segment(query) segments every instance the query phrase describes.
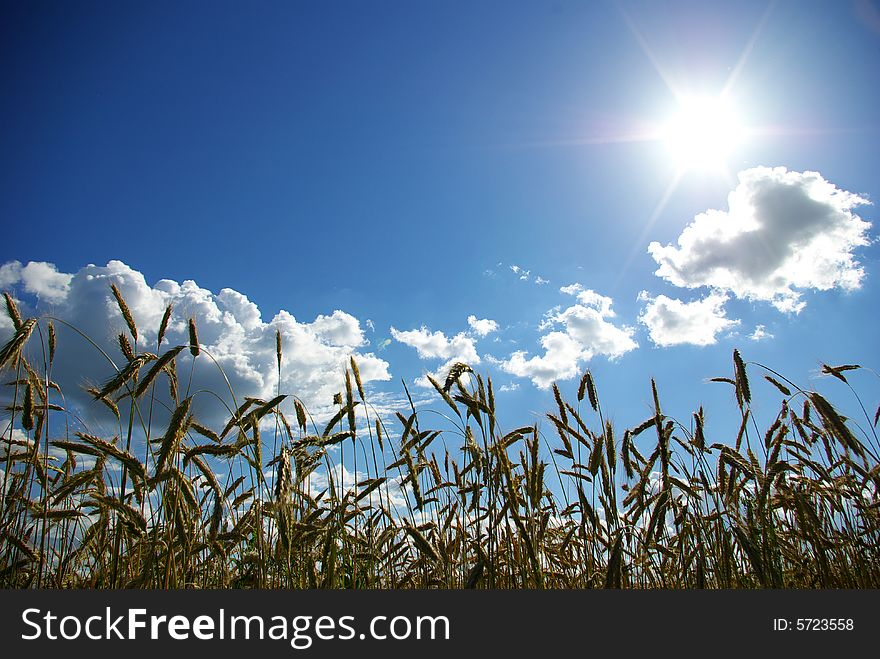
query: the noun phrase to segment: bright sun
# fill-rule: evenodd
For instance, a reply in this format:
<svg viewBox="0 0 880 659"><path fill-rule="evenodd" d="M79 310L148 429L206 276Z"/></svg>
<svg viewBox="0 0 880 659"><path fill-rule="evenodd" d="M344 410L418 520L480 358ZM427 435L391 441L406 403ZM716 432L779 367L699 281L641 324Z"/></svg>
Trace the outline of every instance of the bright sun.
<svg viewBox="0 0 880 659"><path fill-rule="evenodd" d="M663 131L663 140L680 168L690 170L724 170L730 155L743 139L743 129L732 106L722 98L688 97L680 100L678 112L665 124Z"/></svg>

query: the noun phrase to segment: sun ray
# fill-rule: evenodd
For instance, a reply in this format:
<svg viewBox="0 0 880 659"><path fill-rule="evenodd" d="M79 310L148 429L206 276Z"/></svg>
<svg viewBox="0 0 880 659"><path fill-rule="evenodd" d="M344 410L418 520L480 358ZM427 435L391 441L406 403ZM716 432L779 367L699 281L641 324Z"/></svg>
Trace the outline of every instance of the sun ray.
<svg viewBox="0 0 880 659"><path fill-rule="evenodd" d="M660 199L649 217L643 226L642 230L638 238L634 243L632 248L618 275L612 288L612 291L616 290L628 271L636 257L644 247L644 242L667 205L673 194L678 187L685 173L684 169L678 168L675 173Z"/></svg>
<svg viewBox="0 0 880 659"><path fill-rule="evenodd" d="M656 129L642 131L636 131L629 133L600 134L593 136L588 136L551 140L539 140L504 143L496 146L500 148L508 148L517 149L571 147L582 146L620 144L643 142L652 142L658 139L660 132Z"/></svg>
<svg viewBox="0 0 880 659"><path fill-rule="evenodd" d="M661 79L677 100L684 94L673 81L672 76L665 71L659 60L653 52L644 36L630 16L622 7L617 6L629 30L645 55L650 62Z"/></svg>
<svg viewBox="0 0 880 659"><path fill-rule="evenodd" d="M758 23L731 73L727 79L720 95L723 98L727 98L740 75L760 36L769 20L769 18L778 1L779 0L771 0Z"/></svg>
<svg viewBox="0 0 880 659"><path fill-rule="evenodd" d="M684 163L679 162L669 184L644 225L640 234L622 267L614 285L615 289L625 276L635 258L644 247L644 242L666 207L687 172L688 168ZM729 102L733 88L736 83L764 29L778 0L771 0L757 24L730 74L727 78L718 97L721 103ZM625 22L634 38L667 88L680 106L687 103L687 96L675 83L672 77L664 68L649 46L645 38L632 19L622 7L618 7ZM734 115L729 124L739 133L732 141L744 139L752 135L761 134L762 130L740 125ZM720 175L732 186L735 178L724 158L717 163L716 173ZM668 126L666 131L660 130L655 139L662 140L668 131Z"/></svg>

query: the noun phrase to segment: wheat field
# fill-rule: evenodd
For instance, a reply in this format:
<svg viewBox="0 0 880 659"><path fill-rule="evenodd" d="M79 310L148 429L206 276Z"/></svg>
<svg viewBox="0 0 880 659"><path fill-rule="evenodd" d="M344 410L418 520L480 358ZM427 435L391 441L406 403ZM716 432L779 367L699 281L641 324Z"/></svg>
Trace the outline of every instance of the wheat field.
<svg viewBox="0 0 880 659"><path fill-rule="evenodd" d="M734 350L731 375L715 379L734 393L741 425L712 434L700 408L684 421L665 415L657 387L649 380L654 412L636 427L621 430L606 420L594 378L587 370L568 400L554 384L555 407L537 423L508 430L497 417L492 381L460 363L441 382L431 379L436 395L429 415L410 401L409 409L382 416L370 403L354 358L346 366L330 419L315 420L295 392L280 392L270 401L246 396L246 392L215 392L231 400L224 425L200 421L184 375L194 360L210 358L198 340L198 319L189 319L189 345L162 345L173 308L165 310L154 353L142 349L137 326L118 288L111 289L128 330L117 337L123 363L87 394L117 421L119 433L102 437L73 422L60 386L50 379L57 346L55 318L22 318L11 296L4 296L15 333L0 351L5 406L0 443L0 585L6 588L491 588L877 588L880 584L880 465L876 427L880 411L858 423L841 415L820 393L802 389L763 365L748 363ZM771 426L761 429L752 413L751 377L765 380L781 402ZM822 367L845 388L856 365ZM284 345L277 334L277 369L283 368Z"/></svg>

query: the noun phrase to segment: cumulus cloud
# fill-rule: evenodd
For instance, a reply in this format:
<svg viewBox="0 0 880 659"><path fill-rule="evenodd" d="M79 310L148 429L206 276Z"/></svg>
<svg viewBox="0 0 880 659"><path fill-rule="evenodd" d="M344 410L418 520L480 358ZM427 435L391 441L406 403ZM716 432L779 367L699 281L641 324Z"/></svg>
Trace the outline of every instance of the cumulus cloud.
<svg viewBox="0 0 880 659"><path fill-rule="evenodd" d="M462 332L449 339L442 331L432 331L423 326L415 330L401 331L391 327L391 335L397 341L416 349L419 357L423 359L456 359L470 363L477 363L479 359L473 338Z"/></svg>
<svg viewBox="0 0 880 659"><path fill-rule="evenodd" d="M336 310L329 316L319 315L311 324L311 328L323 343L334 346L354 348L364 345L365 341L358 319L340 310Z"/></svg>
<svg viewBox="0 0 880 659"><path fill-rule="evenodd" d="M727 319L724 307L727 297L714 292L703 299L691 302L687 302L662 295L653 298L643 290L638 298L646 303L638 320L648 328L650 338L656 345L664 347L683 344L703 346L715 344L719 333L739 324L739 320Z"/></svg>
<svg viewBox="0 0 880 659"><path fill-rule="evenodd" d="M480 337L484 337L493 332L497 331L499 327L496 321L489 319L477 319L475 315L469 315L467 319L468 324Z"/></svg>
<svg viewBox="0 0 880 659"><path fill-rule="evenodd" d="M258 307L243 294L227 287L215 294L189 279L181 283L165 278L150 286L142 274L120 261L113 261L104 266L88 265L72 275L58 272L53 264L29 264L20 270L19 284L39 298L36 307L51 299L54 315L76 326L113 357L118 366L124 361L116 344L116 337L126 326L110 290L110 283L118 285L139 329L139 350L155 351L158 327L167 304L173 304L173 315L161 350L188 342L187 320L192 316L196 321L200 343L207 355L194 360L192 390L206 389L221 394L227 390L226 377L239 400L242 396L272 397L279 385L275 346L276 329L282 334L283 356L280 384L282 392L295 394L315 409L328 404L340 386L342 372L350 356L356 356L363 382L389 380L388 363L363 349L368 345L358 319L339 309L304 323L283 309L266 323ZM101 382L114 373L111 366L76 334L59 325L59 351L52 378L60 380L69 398L84 384ZM187 359L185 351L178 360Z"/></svg>
<svg viewBox="0 0 880 659"><path fill-rule="evenodd" d="M65 299L73 275L59 272L54 264L43 262L29 262L24 268L19 261L11 261L0 267L0 288L10 288L21 284L25 292L37 296L40 300L50 303L60 303Z"/></svg>
<svg viewBox="0 0 880 659"><path fill-rule="evenodd" d="M443 380L454 363L463 362L472 365L479 364L481 360L476 348L474 338L463 332L449 338L441 331L432 331L423 326L415 330L401 331L391 327L391 335L395 340L416 349L418 356L424 360L440 359L445 360L442 366L434 371L433 377L438 380ZM424 376L415 381L421 386L432 387Z"/></svg>
<svg viewBox="0 0 880 659"><path fill-rule="evenodd" d="M582 362L587 361L598 355L616 359L639 346L633 338L636 329L624 325L619 326L610 321L616 316L612 309L612 300L578 284L560 288L563 293L575 296L579 302L565 309L555 308L546 314L539 328L542 331L550 330L539 339L544 354L529 357L527 351L516 351L505 361L498 363L501 369L516 376L530 378L538 388L548 388L554 381L572 378L580 372Z"/></svg>
<svg viewBox="0 0 880 659"><path fill-rule="evenodd" d="M540 388L548 388L554 381L570 379L579 373L579 362L584 359L584 347L566 332L554 331L541 337L540 344L544 351L544 355L537 355L527 358L527 351L515 351L508 360L501 362L500 367L506 372L519 377L530 378L534 384Z"/></svg>
<svg viewBox="0 0 880 659"><path fill-rule="evenodd" d="M11 287L20 282L22 265L19 261L10 261L0 267L0 288L6 289Z"/></svg>
<svg viewBox="0 0 880 659"><path fill-rule="evenodd" d="M604 317L614 317L615 315L611 308L613 302L611 298L601 295L590 289L584 289L580 283L575 283L568 286L561 287L559 292L575 296L582 305L589 307L593 307Z"/></svg>
<svg viewBox="0 0 880 659"><path fill-rule="evenodd" d="M870 225L852 212L853 207L870 203L866 199L836 187L816 172L793 172L781 167L773 168L759 167L740 172L738 185L728 196L728 211L709 210L696 216L677 239L677 245L649 244L649 251L659 266L656 274L676 286L690 288L706 286L744 299L768 301L782 312L799 312L806 305L801 298L804 290L857 289L865 273L853 254L855 248L869 244L866 233Z"/></svg>

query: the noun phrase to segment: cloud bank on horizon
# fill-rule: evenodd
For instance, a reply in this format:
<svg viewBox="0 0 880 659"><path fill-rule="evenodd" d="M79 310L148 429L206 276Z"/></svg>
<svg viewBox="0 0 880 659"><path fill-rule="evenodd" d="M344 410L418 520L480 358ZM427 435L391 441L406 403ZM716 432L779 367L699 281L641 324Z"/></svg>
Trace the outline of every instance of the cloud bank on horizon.
<svg viewBox="0 0 880 659"><path fill-rule="evenodd" d="M104 266L87 265L75 274L59 273L53 264L31 262L24 266L17 262L6 263L0 271L0 288L18 287L37 297L37 308L24 311L45 312L80 329L110 355L118 355L117 338L126 326L110 289L111 282L118 286L138 327L140 351L156 351L157 332L166 307L173 304L173 314L161 350L188 343L188 319L195 317L200 345L212 359L195 361L192 388L224 393L230 385L236 394L271 398L279 387L286 392L292 392L316 408L327 405L338 388L342 372L352 354L357 359L363 383L390 380L389 363L371 353L359 319L339 310L303 323L283 309L267 322L263 320L259 308L244 295L228 287L215 294L189 279L181 283L163 278L151 287L140 272L115 259ZM96 359L95 351L83 341L81 350L62 349L52 376L61 382L66 395L82 396L80 385L97 383L113 372L111 366ZM276 329L282 333L283 365L279 382L276 359ZM77 343L79 338L59 326L59 342ZM1 330L4 340L11 332L11 324Z"/></svg>
<svg viewBox="0 0 880 659"><path fill-rule="evenodd" d="M869 244L869 224L852 211L869 200L836 187L816 172L794 172L781 168L756 167L739 173L737 187L728 195L728 210L708 210L695 216L684 228L673 246L652 242L647 250L656 263L658 283L682 290L705 289L701 298L686 300L643 290L637 296L642 305L636 324L621 322L613 310L614 300L577 282L557 289L569 303L551 307L535 325L539 333L537 354L518 349L501 358L479 351L479 341L504 332L496 320L468 315L467 328L451 336L422 326L405 330L389 328L395 342L414 348L419 359L434 362L431 371L440 380L456 360L476 365L486 361L511 376L528 379L540 389L579 375L584 364L597 357L616 360L640 347L636 337L642 325L655 346L714 345L722 334L742 323L740 319L728 318L725 305L731 298L767 303L784 314L797 314L806 307L805 291L854 290L861 286L866 274L854 250ZM364 383L390 380L390 363L372 352L360 320L340 309L305 323L283 309L265 322L258 307L243 294L227 287L215 294L190 280L179 283L165 278L150 286L140 272L115 259L102 266L89 265L72 274L61 272L51 263L11 261L0 266L0 288L35 298L34 312L47 312L79 328L109 351L125 325L110 292L110 282L119 286L142 333L141 350L155 350L156 331L167 304L174 304L174 317L167 336L172 345L187 343L187 319L197 318L200 342L227 374L234 390L268 398L280 386L313 404L324 405L338 389L340 375L350 355L357 358ZM94 372L95 360L85 350L65 363L61 374L78 383L107 374ZM218 369L200 361L195 370L199 385L217 391L227 388ZM275 353L275 330L281 331L285 357L279 384ZM13 329L10 320L0 313L0 339L6 340ZM755 341L773 339L762 324L748 337ZM512 274L527 281L531 271L509 265ZM423 375L416 383L431 386ZM374 320L362 323L372 331Z"/></svg>

